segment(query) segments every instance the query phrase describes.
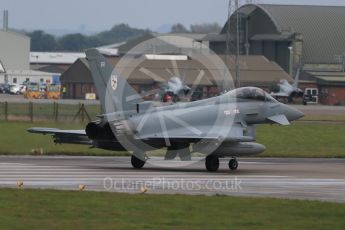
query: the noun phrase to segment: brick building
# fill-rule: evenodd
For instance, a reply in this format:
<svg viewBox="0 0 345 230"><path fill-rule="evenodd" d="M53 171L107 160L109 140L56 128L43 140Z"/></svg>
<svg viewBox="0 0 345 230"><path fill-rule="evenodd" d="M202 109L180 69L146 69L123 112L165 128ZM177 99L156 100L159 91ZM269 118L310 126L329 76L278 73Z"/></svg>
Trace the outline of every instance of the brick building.
<svg viewBox="0 0 345 230"><path fill-rule="evenodd" d="M218 95L221 89L224 78L224 69L209 69L196 60L186 56L180 55L161 55L162 58L158 60L153 60L149 58L150 55L143 55L149 57L142 61L138 66L136 61L123 61L127 64L119 64L121 57L107 57L108 61L118 70L139 93L144 93L147 91L160 87L161 84L169 80L175 73L181 77L185 84L192 86L197 81L197 91L202 98ZM292 81L291 77L278 65L262 56L241 56L240 59L241 86L256 86L268 89L273 85L283 79ZM67 89L66 98L77 99L83 99L87 93L96 93L88 63L85 58L80 58L65 72L61 75L61 82ZM226 59L225 56L219 56L223 61L228 60L228 68L234 71L234 58L230 57ZM203 70L205 74L200 81L197 80L198 74ZM181 59L172 62L173 57L185 57ZM233 77L235 72L231 71Z"/></svg>

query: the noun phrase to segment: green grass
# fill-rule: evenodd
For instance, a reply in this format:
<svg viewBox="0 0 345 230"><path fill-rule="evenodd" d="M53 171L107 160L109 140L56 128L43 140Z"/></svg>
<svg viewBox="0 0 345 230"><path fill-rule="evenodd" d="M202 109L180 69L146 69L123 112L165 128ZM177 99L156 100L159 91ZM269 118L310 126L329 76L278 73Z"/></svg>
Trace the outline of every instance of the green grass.
<svg viewBox="0 0 345 230"><path fill-rule="evenodd" d="M276 199L266 198L247 198L220 196L195 196L173 195L134 195L115 193L58 191L46 190L28 190L0 189L1 200L0 205L0 229L127 229L316 229L343 229L345 225L345 204L323 202Z"/></svg>
<svg viewBox="0 0 345 230"><path fill-rule="evenodd" d="M54 144L51 136L49 135L32 134L27 132L26 129L32 127L54 127L64 129L84 129L86 124L71 123L67 124L41 123L15 122L0 122L0 130L3 132L0 136L0 154L6 155L13 154L40 154L40 150L43 149L43 155L56 155L54 154L62 155L101 155L105 156L109 155L128 155L123 152L116 152L97 149L91 149L87 146L79 145L64 144L62 145L58 144Z"/></svg>
<svg viewBox="0 0 345 230"><path fill-rule="evenodd" d="M265 125L258 126L257 131L258 142L264 144L267 148L266 152L258 156L269 157L345 157L345 125L325 124L310 124L296 123L289 126ZM72 155L128 155L123 152L115 152L90 148L86 146L74 145L57 145L52 142L51 136L47 135L31 134L25 131L30 127L55 127L65 129L83 129L85 124L72 123L68 124L13 122L0 122L0 129L3 133L0 136L0 154L31 154L33 149L39 152L42 147L44 155L53 155L57 154ZM162 155L163 151L158 151L152 155Z"/></svg>
<svg viewBox="0 0 345 230"><path fill-rule="evenodd" d="M258 142L264 144L267 149L261 156L266 157L345 157L345 125L327 124L305 124L298 123L288 126L276 126L264 125L258 127L257 132Z"/></svg>
<svg viewBox="0 0 345 230"><path fill-rule="evenodd" d="M10 120L16 121L17 120L30 120L30 116L29 103L9 103L7 108L8 118ZM37 104L33 103L33 115L34 121L47 121L55 119L55 112L53 103L47 104ZM58 104L58 119L61 121L72 120L74 116L78 113L79 109L80 108L78 104ZM85 109L93 121L96 117L96 116L100 114L100 105L94 104L85 105ZM5 104L0 102L0 118L4 120L5 114Z"/></svg>

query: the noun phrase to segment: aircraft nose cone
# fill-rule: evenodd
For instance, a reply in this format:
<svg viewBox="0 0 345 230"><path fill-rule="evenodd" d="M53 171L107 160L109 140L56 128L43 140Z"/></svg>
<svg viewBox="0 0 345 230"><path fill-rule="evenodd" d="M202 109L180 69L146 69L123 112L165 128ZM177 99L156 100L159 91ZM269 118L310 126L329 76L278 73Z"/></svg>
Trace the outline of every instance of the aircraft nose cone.
<svg viewBox="0 0 345 230"><path fill-rule="evenodd" d="M293 107L285 105L284 104L285 109L284 107L284 113L288 120L291 121L297 120L303 117L304 115L304 113L303 113L297 109Z"/></svg>

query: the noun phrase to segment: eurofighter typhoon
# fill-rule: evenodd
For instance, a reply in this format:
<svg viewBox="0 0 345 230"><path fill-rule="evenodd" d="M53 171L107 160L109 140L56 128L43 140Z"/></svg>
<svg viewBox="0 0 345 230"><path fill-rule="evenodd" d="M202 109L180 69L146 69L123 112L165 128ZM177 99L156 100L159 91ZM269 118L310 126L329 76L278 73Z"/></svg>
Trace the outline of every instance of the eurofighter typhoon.
<svg viewBox="0 0 345 230"><path fill-rule="evenodd" d="M97 148L116 151L125 151L131 153L131 163L134 168L142 168L149 159L147 153L159 149L165 152L164 160L173 160L178 156L181 161L190 161L193 153L201 153L206 157L205 166L208 171L217 171L219 167L219 158L229 158L229 168L234 171L239 167L236 157L257 155L265 151L265 146L255 142L256 138L255 129L258 124L270 124L289 125L290 121L296 120L302 117L303 113L290 106L280 103L262 89L251 87L237 88L219 96L192 102L156 105L157 103L143 100L139 94L116 71L97 50L91 49L86 52L92 75L101 104L103 113L97 121L90 122L84 130L64 130L49 128L31 128L27 130L32 133L51 134L56 143L85 144Z"/></svg>

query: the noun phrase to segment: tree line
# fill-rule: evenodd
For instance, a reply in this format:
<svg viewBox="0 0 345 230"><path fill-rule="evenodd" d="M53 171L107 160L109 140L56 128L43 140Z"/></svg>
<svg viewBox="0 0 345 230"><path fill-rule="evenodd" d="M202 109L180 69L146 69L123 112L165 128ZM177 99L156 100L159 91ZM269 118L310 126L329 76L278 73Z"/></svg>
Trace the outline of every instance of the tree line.
<svg viewBox="0 0 345 230"><path fill-rule="evenodd" d="M87 36L80 33L68 34L61 37L56 37L41 30L32 31L25 34L31 38L31 51L41 52L48 51L74 51L79 52L92 47L97 47L111 44L125 41L132 38L138 37L145 34L152 32L147 29L140 29L132 28L126 24L119 24L114 26L109 30L98 33L94 35Z"/></svg>
<svg viewBox="0 0 345 230"><path fill-rule="evenodd" d="M133 28L126 24L119 24L114 26L109 30L88 36L80 33L68 34L61 37L56 37L41 30L38 30L30 32L23 32L31 38L31 51L42 52L67 51L81 52L88 48L97 47L117 43L126 41L152 32L150 29L141 29ZM171 26L171 33L218 33L221 29L220 25L216 23L211 23L195 24L190 26L190 29L188 29L180 23L178 23Z"/></svg>

